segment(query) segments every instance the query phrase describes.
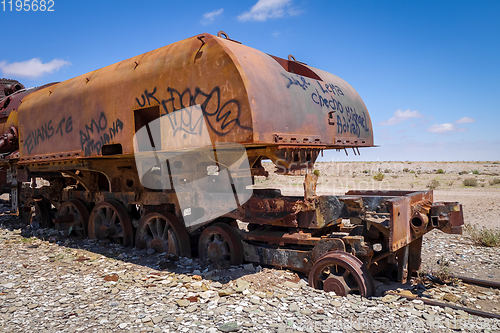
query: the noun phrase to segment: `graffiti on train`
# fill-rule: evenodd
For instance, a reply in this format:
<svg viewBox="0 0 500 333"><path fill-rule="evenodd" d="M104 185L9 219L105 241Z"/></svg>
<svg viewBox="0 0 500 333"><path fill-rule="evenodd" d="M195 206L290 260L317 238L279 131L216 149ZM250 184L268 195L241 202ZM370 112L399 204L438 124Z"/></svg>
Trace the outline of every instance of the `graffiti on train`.
<svg viewBox="0 0 500 333"><path fill-rule="evenodd" d="M112 139L116 136L116 134L123 130L123 122L118 118L108 126L108 121L104 112L101 112L98 117L94 118L79 131L81 148L83 150L86 157L92 155L92 153L99 154L104 145L110 143Z"/></svg>
<svg viewBox="0 0 500 333"><path fill-rule="evenodd" d="M285 83L287 88L294 86L298 86L309 93L313 103L328 110L328 114L336 113L336 122L329 122L337 125L337 134L351 134L360 137L363 133L367 133L371 130L364 110L360 112L353 107L346 105L346 101L344 92L340 87L336 85L314 80L317 84L313 84L306 78L297 74L293 75L286 75L282 74L287 80ZM344 104L340 101L343 100Z"/></svg>
<svg viewBox="0 0 500 333"><path fill-rule="evenodd" d="M72 117L70 115L68 118L64 117L57 121L50 120L46 122L41 126L28 133L23 145L27 150L29 155L41 142L47 141L54 137L65 139L65 135L66 135L73 131Z"/></svg>
<svg viewBox="0 0 500 333"><path fill-rule="evenodd" d="M167 115L179 110L183 110L179 116L176 112L175 117L171 117L171 124L175 134L179 131L186 132L194 132L197 127L199 119L192 117L188 114L184 115L188 111L190 106L200 105L208 127L214 132L221 136L227 135L232 130L236 127L241 129L252 130L252 128L240 123L241 109L239 101L235 99L226 100L222 100L220 87L215 87L209 92L205 92L201 88L197 87L192 90L188 87L182 91L169 87L163 92L158 92L156 87L151 90L146 89L136 101L139 107L151 106L155 104L160 105L163 111Z"/></svg>

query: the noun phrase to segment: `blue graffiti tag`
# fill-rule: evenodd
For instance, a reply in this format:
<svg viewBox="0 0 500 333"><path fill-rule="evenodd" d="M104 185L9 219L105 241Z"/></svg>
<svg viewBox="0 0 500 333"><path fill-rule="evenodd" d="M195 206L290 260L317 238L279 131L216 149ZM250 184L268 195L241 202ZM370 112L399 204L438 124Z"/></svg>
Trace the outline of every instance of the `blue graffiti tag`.
<svg viewBox="0 0 500 333"><path fill-rule="evenodd" d="M365 112L358 113L355 108L342 104L340 100L345 95L341 88L337 85L316 81L319 87L315 89L311 94L311 98L314 103L329 110L329 113L338 112L337 117L337 133L340 134L349 133L360 137L362 130L365 132L369 132L370 130ZM309 89L310 84L304 77L297 75L298 78L292 77L282 74L288 81L286 84L287 88L296 85L305 90ZM332 121L330 124L334 124Z"/></svg>

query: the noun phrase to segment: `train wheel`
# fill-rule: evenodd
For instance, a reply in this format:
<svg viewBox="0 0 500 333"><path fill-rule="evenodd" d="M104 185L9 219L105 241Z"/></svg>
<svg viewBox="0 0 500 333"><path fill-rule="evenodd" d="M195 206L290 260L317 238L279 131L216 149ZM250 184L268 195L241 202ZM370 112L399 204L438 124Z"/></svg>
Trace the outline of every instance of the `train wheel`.
<svg viewBox="0 0 500 333"><path fill-rule="evenodd" d="M361 296L368 297L373 295L375 291L373 280L369 272L360 260L351 254L344 252L337 251L335 252L329 252L320 257L311 270L309 274L309 286L326 291L333 291L340 296L345 296L348 294L360 294Z"/></svg>
<svg viewBox="0 0 500 333"><path fill-rule="evenodd" d="M84 238L87 234L87 227L89 219L89 214L87 209L83 203L79 200L75 199L76 200L66 201L60 205L57 211L56 217L54 220L56 229L61 230L69 231L73 232L80 237Z"/></svg>
<svg viewBox="0 0 500 333"><path fill-rule="evenodd" d="M133 231L131 222L126 210L119 202L113 200L109 200L98 203L93 209L90 215L88 229L89 238L111 239L114 243L119 243L126 247L133 245Z"/></svg>
<svg viewBox="0 0 500 333"><path fill-rule="evenodd" d="M202 233L199 240L198 251L199 249L199 257L203 260L209 259L211 261L215 263L220 261L227 260L233 265L240 265L243 261L243 246L238 234L228 225L224 223L217 223L206 228Z"/></svg>
<svg viewBox="0 0 500 333"><path fill-rule="evenodd" d="M174 215L168 212L160 213L154 212L146 215L142 218L139 224L136 235L136 247L139 249L153 249L159 253L165 253L173 254L184 257L191 257L191 250L189 236L181 221Z"/></svg>
<svg viewBox="0 0 500 333"><path fill-rule="evenodd" d="M43 198L31 198L26 201L24 205L24 209L26 213L25 217L25 221L30 224L33 229L44 228L48 228L51 226L50 219L49 210L45 201Z"/></svg>

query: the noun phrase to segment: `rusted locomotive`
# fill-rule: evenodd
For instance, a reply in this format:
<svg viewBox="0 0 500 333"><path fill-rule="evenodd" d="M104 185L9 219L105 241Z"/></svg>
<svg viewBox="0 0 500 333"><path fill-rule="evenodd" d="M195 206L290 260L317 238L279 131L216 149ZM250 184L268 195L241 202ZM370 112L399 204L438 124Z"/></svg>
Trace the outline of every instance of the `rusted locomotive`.
<svg viewBox="0 0 500 333"><path fill-rule="evenodd" d="M409 272L419 269L422 235L435 228L450 233L461 233L462 209L459 203L434 203L431 191L351 191L342 196L318 196L315 192L318 175L313 170L318 155L325 149L354 149L373 146L372 125L366 106L353 88L337 76L296 61L292 55L285 59L269 55L230 39L222 31L217 36L202 34L66 81L27 90L18 86L0 101L2 136L0 140L1 165L11 191L12 208L26 215L32 227L52 227L85 237L108 239L122 244L185 256L197 255L212 261L228 260L233 265L245 261L290 268L308 274L311 286L340 294L357 293L367 296L374 293L373 276L397 274L397 280L406 281ZM283 196L278 189L252 189L253 177L268 175L260 162L270 158L279 174L304 174L304 196ZM43 179L44 185L37 184L37 179Z"/></svg>

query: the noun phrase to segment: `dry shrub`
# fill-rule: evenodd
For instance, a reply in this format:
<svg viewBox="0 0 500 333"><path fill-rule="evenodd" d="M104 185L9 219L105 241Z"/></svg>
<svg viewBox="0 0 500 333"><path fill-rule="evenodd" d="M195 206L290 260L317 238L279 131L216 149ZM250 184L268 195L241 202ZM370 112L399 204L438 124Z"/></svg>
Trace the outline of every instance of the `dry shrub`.
<svg viewBox="0 0 500 333"><path fill-rule="evenodd" d="M469 224L471 223L466 223L464 227L465 232L466 232L470 239L472 239L475 244L488 247L493 247L500 246L500 230L496 230L490 229L484 227L480 229L475 225Z"/></svg>
<svg viewBox="0 0 500 333"><path fill-rule="evenodd" d="M500 184L500 178L494 178L490 180L489 183L489 184L493 186L493 185Z"/></svg>
<svg viewBox="0 0 500 333"><path fill-rule="evenodd" d="M374 180L381 181L383 180L385 175L382 173L380 172L376 174L373 178Z"/></svg>
<svg viewBox="0 0 500 333"><path fill-rule="evenodd" d="M432 180L428 183L427 184L426 186L431 189L435 189L439 187L440 185L440 183L438 179L434 179Z"/></svg>
<svg viewBox="0 0 500 333"><path fill-rule="evenodd" d="M432 271L431 274L437 278L443 283L449 283L454 279L451 275L450 268L450 262L444 258L443 254L440 259L438 261L438 268L436 271Z"/></svg>
<svg viewBox="0 0 500 333"><path fill-rule="evenodd" d="M478 184L478 180L475 178L467 178L463 180L463 185L465 186L469 186L476 187Z"/></svg>

